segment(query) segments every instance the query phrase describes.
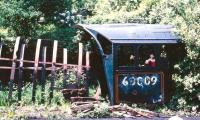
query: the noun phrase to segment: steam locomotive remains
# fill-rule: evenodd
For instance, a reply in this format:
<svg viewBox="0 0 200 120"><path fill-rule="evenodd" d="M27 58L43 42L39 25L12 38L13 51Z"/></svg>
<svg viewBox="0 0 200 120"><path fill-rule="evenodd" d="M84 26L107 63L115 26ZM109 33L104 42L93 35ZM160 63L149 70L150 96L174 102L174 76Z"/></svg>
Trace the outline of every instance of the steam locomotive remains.
<svg viewBox="0 0 200 120"><path fill-rule="evenodd" d="M109 96L110 104L117 104L123 101L128 102L132 102L163 103L169 95L170 87L172 86L171 81L171 75L170 70L173 62L169 53L169 49L174 48L178 48L181 46L180 39L177 35L175 35L173 26L169 25L143 24L119 24L87 25L81 24L76 26L85 32L85 35L92 37L96 43L100 53L103 65L104 70L104 74L106 79Z"/></svg>
<svg viewBox="0 0 200 120"><path fill-rule="evenodd" d="M86 25L80 24L75 27L85 32L85 35L91 38L95 41L101 57L102 65L107 86L109 99L111 105L120 103L121 102L130 102L163 103L167 100L172 85L171 78L171 73L170 71L174 63L171 53L177 49L181 48L180 38L173 32L174 28L170 25L142 24L115 24L93 25ZM25 49L26 44L20 41L20 37L17 37L14 48L13 54L13 58L3 58L1 55L3 44L0 44L0 61L7 61L12 62L12 66L0 66L0 70L10 70L9 91L9 99L12 100L13 83L16 82L16 70L18 73L18 98L20 101L23 82L23 70L30 70L33 72L32 77L32 83L33 87L32 96L32 101L35 102L36 87L40 78L41 80L42 91L44 91L45 80L46 76L46 71L51 71L51 84L49 96L52 98L55 87L56 73L57 70L61 70L64 72L63 85L64 87L60 90L65 94L76 92L76 96L81 96L88 91L88 86L84 87L80 86L81 75L85 69L87 74L91 66L90 65L90 60L89 52L85 52L85 65L83 65L83 46L80 42L79 47L78 64L68 64L67 60L68 58L67 49L63 47L63 63L57 63L58 41L53 42L52 58L51 62L47 62L46 55L47 57L47 48L44 44L43 46L41 38L37 40L35 55L35 60L24 60ZM77 88L67 88L66 82L68 78L66 72L71 69L75 70L77 77ZM37 75L39 70L41 73L41 78ZM24 63L32 64L26 67ZM44 94L40 95L44 97Z"/></svg>

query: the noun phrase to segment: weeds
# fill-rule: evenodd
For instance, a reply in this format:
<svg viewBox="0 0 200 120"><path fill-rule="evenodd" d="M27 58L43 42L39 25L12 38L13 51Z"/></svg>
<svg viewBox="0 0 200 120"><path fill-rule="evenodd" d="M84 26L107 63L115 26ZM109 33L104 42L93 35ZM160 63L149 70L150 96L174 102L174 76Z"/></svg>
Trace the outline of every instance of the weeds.
<svg viewBox="0 0 200 120"><path fill-rule="evenodd" d="M27 83L23 86L22 91L22 96L21 101L18 101L18 93L16 85L14 85L12 100L12 104L21 105L33 105L32 100L32 83ZM58 74L56 77L55 84L54 95L52 99L51 100L51 104L54 105L60 105L65 104L65 101L62 92L59 91L63 88L63 79L62 74ZM8 97L8 86L7 86L2 87L1 85L0 96L0 106L9 106ZM51 76L49 76L46 81L44 95L44 101L47 106L50 99L49 95L50 89L50 80ZM42 91L42 89L40 84L38 84L36 88L36 99L35 104L37 105L42 104L41 99L42 101L42 95L41 97ZM60 89L57 89L58 88Z"/></svg>

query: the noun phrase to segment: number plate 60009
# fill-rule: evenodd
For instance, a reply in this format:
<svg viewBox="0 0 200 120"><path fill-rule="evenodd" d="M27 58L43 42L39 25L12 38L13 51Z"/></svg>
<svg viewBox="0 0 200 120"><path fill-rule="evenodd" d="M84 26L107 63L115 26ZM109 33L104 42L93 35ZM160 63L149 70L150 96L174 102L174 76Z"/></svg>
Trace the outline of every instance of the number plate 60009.
<svg viewBox="0 0 200 120"><path fill-rule="evenodd" d="M116 77L117 81L116 88L116 99L118 100L137 101L142 101L150 103L155 103L163 101L164 94L163 87L164 87L163 82L163 75L161 72L155 73L149 73L140 72L136 73L118 73Z"/></svg>

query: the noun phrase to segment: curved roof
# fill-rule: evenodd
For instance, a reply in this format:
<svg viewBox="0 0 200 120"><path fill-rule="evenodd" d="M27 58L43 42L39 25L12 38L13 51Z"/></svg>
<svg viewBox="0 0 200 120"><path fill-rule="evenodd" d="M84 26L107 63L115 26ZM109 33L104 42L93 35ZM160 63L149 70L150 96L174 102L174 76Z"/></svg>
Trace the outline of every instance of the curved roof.
<svg viewBox="0 0 200 120"><path fill-rule="evenodd" d="M93 36L97 36L99 34L103 36L113 43L164 43L162 44L169 43L178 43L180 39L179 36L175 35L174 32L174 27L170 25L151 24L92 24L88 25L84 24L79 24L78 27L86 31L91 35Z"/></svg>

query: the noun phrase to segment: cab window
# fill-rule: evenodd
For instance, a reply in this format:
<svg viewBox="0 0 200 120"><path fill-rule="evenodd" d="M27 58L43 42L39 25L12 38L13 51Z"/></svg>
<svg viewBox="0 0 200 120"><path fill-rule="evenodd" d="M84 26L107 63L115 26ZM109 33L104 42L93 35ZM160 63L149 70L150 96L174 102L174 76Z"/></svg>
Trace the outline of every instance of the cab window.
<svg viewBox="0 0 200 120"><path fill-rule="evenodd" d="M147 66L152 67L156 67L158 65L157 62L157 61L159 57L156 52L155 50L155 46L147 45L120 45L118 48L118 66L123 66L127 67L131 66L138 67L145 67ZM159 48L156 49L159 51Z"/></svg>

